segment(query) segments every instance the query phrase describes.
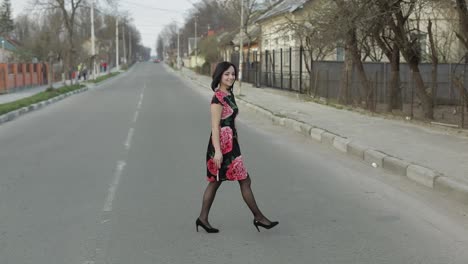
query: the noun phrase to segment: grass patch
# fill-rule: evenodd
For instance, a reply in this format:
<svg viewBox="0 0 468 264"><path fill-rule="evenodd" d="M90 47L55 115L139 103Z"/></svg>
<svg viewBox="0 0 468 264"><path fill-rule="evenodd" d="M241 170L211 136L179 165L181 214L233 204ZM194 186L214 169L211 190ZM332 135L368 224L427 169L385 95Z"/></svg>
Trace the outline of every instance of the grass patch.
<svg viewBox="0 0 468 264"><path fill-rule="evenodd" d="M98 83L103 81L107 79L115 76L119 74L119 72L114 72L110 73L106 75L100 76L94 80L88 80L88 82L94 83Z"/></svg>
<svg viewBox="0 0 468 264"><path fill-rule="evenodd" d="M66 86L56 89L47 90L26 98L21 99L16 101L3 104L0 104L0 115L25 107L29 106L36 103L47 100L65 93L79 89L86 86L80 85L74 85L70 86Z"/></svg>

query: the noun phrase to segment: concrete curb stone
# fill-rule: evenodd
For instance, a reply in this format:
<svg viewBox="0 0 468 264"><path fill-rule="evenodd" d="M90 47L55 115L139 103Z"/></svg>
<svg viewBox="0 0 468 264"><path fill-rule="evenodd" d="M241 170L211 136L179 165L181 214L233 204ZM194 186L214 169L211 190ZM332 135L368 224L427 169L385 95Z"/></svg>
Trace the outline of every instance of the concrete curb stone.
<svg viewBox="0 0 468 264"><path fill-rule="evenodd" d="M379 166L388 171L401 176L405 176L417 183L448 195L463 203L468 204L468 184L463 183L451 178L445 176L435 170L411 163L411 162L388 155L380 151L343 137L341 137L331 132L312 125L288 118L275 113L271 112L244 100L244 99L236 97L240 103L257 112L268 113L264 115L270 119L273 124L287 127L310 137L315 140L329 145L340 151L370 163L375 163ZM205 85L193 77L188 77L204 88Z"/></svg>
<svg viewBox="0 0 468 264"><path fill-rule="evenodd" d="M334 139L337 135L334 134L327 131L325 131L325 132L321 134L321 142L331 146L333 146L333 143Z"/></svg>
<svg viewBox="0 0 468 264"><path fill-rule="evenodd" d="M364 160L364 154L366 150L370 149L369 147L362 145L356 142L351 141L347 146L348 150L347 150L350 155L353 155L361 159L362 160Z"/></svg>
<svg viewBox="0 0 468 264"><path fill-rule="evenodd" d="M441 176L441 174L440 173L436 171L419 165L413 164L412 164L408 166L406 176L410 179L418 183L428 187L432 189L434 189L434 183L436 178Z"/></svg>
<svg viewBox="0 0 468 264"><path fill-rule="evenodd" d="M457 181L453 179L444 176L440 176L435 179L434 184L434 189L437 191L444 193L458 201L459 201L465 204L468 204L468 185Z"/></svg>
<svg viewBox="0 0 468 264"><path fill-rule="evenodd" d="M48 105L62 100L72 95L84 92L88 90L88 87L83 87L83 88L68 92L49 99L24 107L21 108L4 114L0 116L0 124L2 124L6 122L11 121L17 118L22 115L26 114L33 111L38 110Z"/></svg>
<svg viewBox="0 0 468 264"><path fill-rule="evenodd" d="M412 164L411 163L404 160L400 159L390 156L385 156L383 162L383 168L398 175L402 176L406 176L408 166Z"/></svg>
<svg viewBox="0 0 468 264"><path fill-rule="evenodd" d="M368 150L364 151L364 161L365 161L371 164L375 163L378 167L383 167L383 161L385 157L388 157L388 155L381 152L377 150L373 149L366 149Z"/></svg>
<svg viewBox="0 0 468 264"><path fill-rule="evenodd" d="M322 140L322 134L325 133L325 130L318 128L315 127L311 129L310 133L310 137L315 140L321 142Z"/></svg>
<svg viewBox="0 0 468 264"><path fill-rule="evenodd" d="M336 135L333 141L333 147L338 150L344 153L347 153L348 149L348 145L351 141L349 139L337 136Z"/></svg>

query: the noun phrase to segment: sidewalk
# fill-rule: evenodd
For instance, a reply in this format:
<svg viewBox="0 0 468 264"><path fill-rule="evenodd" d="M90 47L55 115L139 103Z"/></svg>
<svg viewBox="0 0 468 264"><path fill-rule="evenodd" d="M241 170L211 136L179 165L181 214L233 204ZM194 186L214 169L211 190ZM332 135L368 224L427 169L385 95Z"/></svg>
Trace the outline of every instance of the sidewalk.
<svg viewBox="0 0 468 264"><path fill-rule="evenodd" d="M0 95L0 104L8 103L32 96L38 93L45 91L48 87L48 85L41 85L43 86L39 86L28 88L24 88L20 90L13 92L5 94ZM59 88L63 86L63 82L61 81L59 82L55 82L53 85L54 88ZM96 75L96 78L106 74L107 73L100 73ZM109 71L112 72L116 71L115 68L114 68ZM81 84L84 81L80 81ZM66 82L69 83L69 81Z"/></svg>
<svg viewBox="0 0 468 264"><path fill-rule="evenodd" d="M285 118L290 123L297 123L289 126L323 142L327 141L336 148L344 152L358 152L359 156L367 162L390 169L419 183L435 189L446 189L448 185L461 189L464 201L468 202L468 137L466 132L460 133L455 129L431 127L430 125L416 124L411 121L393 120L340 109L302 100L297 94L270 88L256 88L247 83L242 83L242 96L236 98L240 104L246 102L264 109L259 111L272 118L273 122L285 125ZM198 75L184 67L180 73L198 83L210 90L211 77ZM238 83L234 88L239 89ZM307 127L302 129L297 127Z"/></svg>

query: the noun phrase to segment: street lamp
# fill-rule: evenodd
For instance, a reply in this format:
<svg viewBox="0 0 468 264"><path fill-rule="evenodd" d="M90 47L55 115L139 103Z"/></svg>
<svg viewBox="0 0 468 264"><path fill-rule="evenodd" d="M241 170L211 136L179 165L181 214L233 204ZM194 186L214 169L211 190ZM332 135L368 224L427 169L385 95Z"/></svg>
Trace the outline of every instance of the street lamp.
<svg viewBox="0 0 468 264"><path fill-rule="evenodd" d="M243 39L244 13L244 0L240 0L241 8L240 30L240 42L239 49L239 71L238 75L239 85L239 95L243 95L241 93L242 83L243 59Z"/></svg>
<svg viewBox="0 0 468 264"><path fill-rule="evenodd" d="M49 51L48 56L49 62L47 74L47 77L49 89L53 89L52 75L52 71L53 63L54 53L53 51Z"/></svg>
<svg viewBox="0 0 468 264"><path fill-rule="evenodd" d="M178 27L177 32L177 69L180 70L180 30Z"/></svg>
<svg viewBox="0 0 468 264"><path fill-rule="evenodd" d="M95 47L95 35L94 20L94 16L95 0L92 0L91 7L91 45L92 71L92 80L95 80L96 76L96 65L95 60L96 56Z"/></svg>
<svg viewBox="0 0 468 264"><path fill-rule="evenodd" d="M4 44L5 46L5 40L2 39L1 43L2 41L2 63L4 61L5 53L5 49Z"/></svg>

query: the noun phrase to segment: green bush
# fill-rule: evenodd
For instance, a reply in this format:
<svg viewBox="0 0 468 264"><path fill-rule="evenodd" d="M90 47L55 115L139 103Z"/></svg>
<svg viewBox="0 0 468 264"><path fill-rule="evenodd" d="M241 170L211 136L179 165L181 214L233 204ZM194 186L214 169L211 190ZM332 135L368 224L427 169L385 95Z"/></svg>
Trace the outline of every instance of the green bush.
<svg viewBox="0 0 468 264"><path fill-rule="evenodd" d="M71 86L66 86L56 89L48 89L45 91L39 93L30 97L24 98L16 101L3 104L0 104L0 115L16 110L21 108L26 107L39 102L44 101L62 94L79 89L85 86L81 85L73 85Z"/></svg>
<svg viewBox="0 0 468 264"><path fill-rule="evenodd" d="M106 75L100 76L94 80L89 80L89 82L96 83L98 83L114 76L118 75L120 73L118 72L111 72Z"/></svg>

